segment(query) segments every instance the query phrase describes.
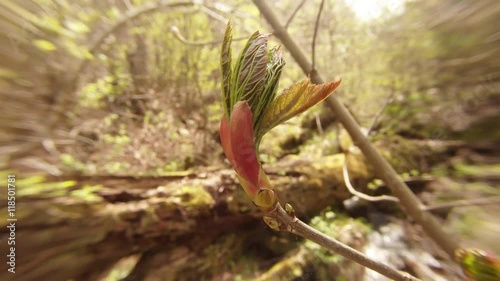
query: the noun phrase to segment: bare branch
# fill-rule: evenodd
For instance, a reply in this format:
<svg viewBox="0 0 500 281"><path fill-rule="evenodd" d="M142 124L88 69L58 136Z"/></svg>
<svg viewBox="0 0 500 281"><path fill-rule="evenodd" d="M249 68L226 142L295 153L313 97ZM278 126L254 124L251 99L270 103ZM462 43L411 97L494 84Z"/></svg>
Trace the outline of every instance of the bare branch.
<svg viewBox="0 0 500 281"><path fill-rule="evenodd" d="M312 45L312 67L311 71L314 71L315 69L315 56L316 54L315 49L317 33L318 31L321 14L324 6L324 0L322 0L320 5L316 21L315 25L313 38Z"/></svg>
<svg viewBox="0 0 500 281"><path fill-rule="evenodd" d="M225 24L228 22L228 18L227 20L225 17L214 11L205 6L201 6L200 9L200 10L208 15L213 18Z"/></svg>
<svg viewBox="0 0 500 281"><path fill-rule="evenodd" d="M177 39L186 45L201 46L209 45L220 44L224 41L221 40L207 41L190 41L185 38L180 32L180 31L176 26L172 26L170 29ZM243 37L233 38L232 41L239 41L243 40L248 39L248 36Z"/></svg>
<svg viewBox="0 0 500 281"><path fill-rule="evenodd" d="M377 124L379 119L383 113L386 107L392 102L394 94L394 91L392 91L387 97L385 100L383 105L374 118L372 122L372 123L367 131L366 136L368 137L374 128Z"/></svg>
<svg viewBox="0 0 500 281"><path fill-rule="evenodd" d="M395 280L418 281L419 279L405 272L399 271L375 260L370 259L362 253L326 235L309 226L297 218L292 210L284 210L279 203L274 209L267 213L264 219L265 221L272 229L291 232L316 243L346 258L354 261L391 279Z"/></svg>
<svg viewBox="0 0 500 281"><path fill-rule="evenodd" d="M318 113L316 113L315 116L316 125L319 133L321 135L324 133L321 121L321 119Z"/></svg>
<svg viewBox="0 0 500 281"><path fill-rule="evenodd" d="M350 193L362 199L373 202L384 201L390 201L394 202L399 203L399 199L395 197L386 195L376 196L371 196L361 192L357 191L352 185L349 178L347 163L347 157L344 161L343 168L343 174L344 182L346 186Z"/></svg>
<svg viewBox="0 0 500 281"><path fill-rule="evenodd" d="M482 205L495 204L500 203L500 196L492 196L494 197L481 198L466 200L462 200L451 202L445 203L429 206L422 207L422 210L429 211L434 211L444 209L452 208L456 207L460 207L476 205Z"/></svg>
<svg viewBox="0 0 500 281"><path fill-rule="evenodd" d="M290 17L287 21L284 27L286 29L287 29L289 25L290 25L298 11L300 10L307 0L302 0L302 1L296 8Z"/></svg>
<svg viewBox="0 0 500 281"><path fill-rule="evenodd" d="M345 153L345 152L341 144L340 137L340 128L338 122L337 122L334 124L335 128L335 132L336 144L339 152L341 153Z"/></svg>

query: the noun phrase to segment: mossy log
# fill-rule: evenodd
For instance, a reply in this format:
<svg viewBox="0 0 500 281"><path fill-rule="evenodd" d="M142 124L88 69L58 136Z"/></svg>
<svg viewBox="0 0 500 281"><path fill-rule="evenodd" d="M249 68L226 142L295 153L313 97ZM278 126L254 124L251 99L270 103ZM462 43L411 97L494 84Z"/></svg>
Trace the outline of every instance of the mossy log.
<svg viewBox="0 0 500 281"><path fill-rule="evenodd" d="M258 245L259 251L281 255L286 251L275 250L277 243L265 242L281 235L266 228L261 219L262 213L250 201L239 186L232 170L222 169L204 173L187 174L175 176L138 178L114 176L90 177L85 176L33 177L22 179L21 173L17 182L16 215L16 280L98 280L123 258L142 255L141 262L137 263L134 280L198 280L200 276L221 276L232 260L244 256L245 245ZM339 203L351 196L344 185L341 171L345 156L339 153L315 161L289 157L270 167L265 167L282 203L292 203L299 218L310 218L329 206ZM361 192L366 191L366 184L375 177L361 154L354 151L347 156L351 181ZM2 242L7 238L7 206L4 200L0 208L0 219L3 223L0 234ZM212 260L215 251L207 252L208 248L221 244L230 246L229 253ZM0 266L0 280L10 280L6 262ZM155 279L156 274L172 277ZM2 189L2 196L6 196L6 189Z"/></svg>

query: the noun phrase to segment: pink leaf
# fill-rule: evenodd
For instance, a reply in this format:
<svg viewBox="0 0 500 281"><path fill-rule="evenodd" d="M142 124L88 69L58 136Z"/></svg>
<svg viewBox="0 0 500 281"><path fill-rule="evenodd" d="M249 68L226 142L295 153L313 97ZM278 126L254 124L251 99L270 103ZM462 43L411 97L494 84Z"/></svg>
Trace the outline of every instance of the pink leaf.
<svg viewBox="0 0 500 281"><path fill-rule="evenodd" d="M246 101L240 101L235 104L231 115L230 130L231 147L234 159L234 168L238 174L253 185L258 187L258 183L260 166L257 157L254 144L254 133L253 128L252 113L248 104Z"/></svg>

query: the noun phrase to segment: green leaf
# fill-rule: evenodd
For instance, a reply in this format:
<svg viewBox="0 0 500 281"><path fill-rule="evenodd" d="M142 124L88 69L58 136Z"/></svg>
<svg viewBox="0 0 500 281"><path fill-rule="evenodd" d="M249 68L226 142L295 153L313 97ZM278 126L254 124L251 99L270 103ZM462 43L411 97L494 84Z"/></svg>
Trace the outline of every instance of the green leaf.
<svg viewBox="0 0 500 281"><path fill-rule="evenodd" d="M67 24L68 29L76 33L81 34L85 34L89 32L90 31L89 27L82 22L78 21L76 21L68 20L66 24Z"/></svg>
<svg viewBox="0 0 500 281"><path fill-rule="evenodd" d="M275 48L271 49L269 53L269 57L267 67L267 71L263 90L257 106L254 110L254 128L258 127L258 124L262 118L263 113L268 106L274 99L276 95L282 70L285 64L282 54L278 52L279 48Z"/></svg>
<svg viewBox="0 0 500 281"><path fill-rule="evenodd" d="M254 108L256 108L264 85L267 67L267 44L270 34L260 34L258 31L251 35L237 61L234 70L234 75L232 79L231 96L231 108L238 101L243 100L247 100L253 113Z"/></svg>
<svg viewBox="0 0 500 281"><path fill-rule="evenodd" d="M224 111L229 119L231 108L231 101L230 97L231 93L232 68L232 52L231 48L232 34L232 26L231 22L228 22L225 32L223 42L221 53L221 66L223 79L222 92L222 98L224 105Z"/></svg>
<svg viewBox="0 0 500 281"><path fill-rule="evenodd" d="M456 253L456 260L461 264L462 268L468 277L472 278L477 281L491 281L500 280L500 261L496 257L491 254L486 252L479 249L459 249Z"/></svg>
<svg viewBox="0 0 500 281"><path fill-rule="evenodd" d="M251 44L246 53L242 62L243 64L239 77L238 93L242 97L238 100L248 100L253 113L256 107L257 108L260 100L260 96L264 87L265 79L267 72L267 62L268 58L267 45L268 39L270 34L259 34L256 40Z"/></svg>
<svg viewBox="0 0 500 281"><path fill-rule="evenodd" d="M55 45L52 43L46 40L34 40L33 43L36 47L43 51L47 52L51 52L56 50L57 49Z"/></svg>
<svg viewBox="0 0 500 281"><path fill-rule="evenodd" d="M256 139L258 140L268 131L278 125L303 112L326 98L335 90L340 83L340 80L319 85L313 84L312 84L309 79L296 83L286 89L279 95L265 108L257 128Z"/></svg>

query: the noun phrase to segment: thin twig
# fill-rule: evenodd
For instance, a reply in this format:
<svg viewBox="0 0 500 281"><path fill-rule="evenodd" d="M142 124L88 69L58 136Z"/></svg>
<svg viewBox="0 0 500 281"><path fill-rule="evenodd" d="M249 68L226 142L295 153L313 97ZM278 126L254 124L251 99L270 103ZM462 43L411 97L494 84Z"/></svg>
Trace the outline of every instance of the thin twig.
<svg viewBox="0 0 500 281"><path fill-rule="evenodd" d="M201 6L199 9L203 12L210 16L211 17L225 24L228 22L228 18L227 20L223 15L221 15L205 6Z"/></svg>
<svg viewBox="0 0 500 281"><path fill-rule="evenodd" d="M321 121L321 119L318 113L316 113L315 116L316 125L319 133L321 136L323 133L323 129Z"/></svg>
<svg viewBox="0 0 500 281"><path fill-rule="evenodd" d="M276 208L266 214L265 219L266 222L272 229L291 232L316 243L346 258L354 261L391 279L405 281L418 281L419 279L405 272L399 271L384 264L369 258L362 253L326 235L320 232L301 221L293 213L287 213L278 203Z"/></svg>
<svg viewBox="0 0 500 281"><path fill-rule="evenodd" d="M335 129L336 144L339 152L341 153L345 153L340 141L340 130L338 122L336 122L334 123Z"/></svg>
<svg viewBox="0 0 500 281"><path fill-rule="evenodd" d="M299 10L300 10L307 0L302 0L302 1L296 8L290 17L287 21L284 27L286 30L288 27L291 23Z"/></svg>
<svg viewBox="0 0 500 281"><path fill-rule="evenodd" d="M384 201L390 201L399 203L399 199L395 197L386 195L375 196L371 196L361 192L357 191L352 185L349 178L347 163L347 154L345 160L344 158L343 170L343 174L344 182L347 188L351 194L356 196L362 199L373 202Z"/></svg>
<svg viewBox="0 0 500 281"><path fill-rule="evenodd" d="M185 38L180 32L179 29L175 26L173 26L170 28L172 32L178 40L187 45L200 46L219 44L220 44L224 41L221 40L207 41L190 41ZM244 37L233 38L232 41L239 41L243 40L248 39L248 36Z"/></svg>
<svg viewBox="0 0 500 281"><path fill-rule="evenodd" d="M369 128L367 131L366 136L369 136L372 131L377 124L379 119L383 113L385 109L392 101L394 95L394 91L392 91L387 97L385 100L383 105L379 111L378 111Z"/></svg>
<svg viewBox="0 0 500 281"><path fill-rule="evenodd" d="M474 205L484 205L500 203L500 196L492 196L494 197L481 198L466 200L462 200L451 202L422 207L422 210L428 211L432 211L457 207L469 206Z"/></svg>
<svg viewBox="0 0 500 281"><path fill-rule="evenodd" d="M320 19L324 4L324 0L322 0L320 5L316 21L314 31L312 45L312 65L311 72L315 70L315 52L317 32L318 32Z"/></svg>
<svg viewBox="0 0 500 281"><path fill-rule="evenodd" d="M125 6L126 6L128 10L132 10L134 7L130 1L131 0L124 0Z"/></svg>

